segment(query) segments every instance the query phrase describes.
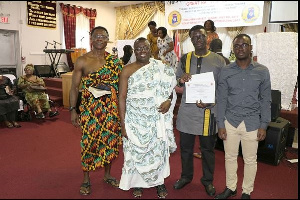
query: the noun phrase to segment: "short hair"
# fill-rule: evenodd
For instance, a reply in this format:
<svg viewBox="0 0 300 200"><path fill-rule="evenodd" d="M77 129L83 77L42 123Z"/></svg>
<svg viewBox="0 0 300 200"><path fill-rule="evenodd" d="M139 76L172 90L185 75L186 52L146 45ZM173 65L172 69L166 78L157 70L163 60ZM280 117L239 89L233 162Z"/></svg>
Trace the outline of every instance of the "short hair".
<svg viewBox="0 0 300 200"><path fill-rule="evenodd" d="M217 50L222 50L222 41L220 39L216 38L217 39L213 39L210 44L210 50L214 52Z"/></svg>
<svg viewBox="0 0 300 200"><path fill-rule="evenodd" d="M211 26L214 32L216 31L216 28L214 24L214 21L213 21L209 19L210 20L206 20L204 24L204 26L205 28L205 24L208 22L212 23L211 24Z"/></svg>
<svg viewBox="0 0 300 200"><path fill-rule="evenodd" d="M205 31L206 32L205 28L203 27L205 26L200 25L196 25L192 27L189 31L189 36L191 36L191 32L196 30L199 29L204 29Z"/></svg>
<svg viewBox="0 0 300 200"><path fill-rule="evenodd" d="M156 27L157 25L155 21L150 21L148 24L148 26L152 25Z"/></svg>
<svg viewBox="0 0 300 200"><path fill-rule="evenodd" d="M109 37L109 34L106 28L101 26L96 26L98 27L94 27L91 32L91 37L93 34L97 29L104 30L107 34Z"/></svg>
<svg viewBox="0 0 300 200"><path fill-rule="evenodd" d="M251 39L249 35L245 34L240 34L236 36L233 40L233 43L237 38L241 38L246 37L249 39L251 45Z"/></svg>
<svg viewBox="0 0 300 200"><path fill-rule="evenodd" d="M160 29L162 32L164 38L167 34L167 29L164 27L160 27L157 29L157 33Z"/></svg>
<svg viewBox="0 0 300 200"><path fill-rule="evenodd" d="M143 37L139 37L141 38L136 39L134 43L134 47L137 42L145 41L149 41L145 38ZM149 42L149 44L150 44L150 43Z"/></svg>

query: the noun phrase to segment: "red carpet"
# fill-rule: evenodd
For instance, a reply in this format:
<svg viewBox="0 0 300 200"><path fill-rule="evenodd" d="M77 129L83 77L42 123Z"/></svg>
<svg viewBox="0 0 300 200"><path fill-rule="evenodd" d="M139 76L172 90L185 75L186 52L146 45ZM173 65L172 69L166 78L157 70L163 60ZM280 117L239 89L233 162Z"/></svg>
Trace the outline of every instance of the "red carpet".
<svg viewBox="0 0 300 200"><path fill-rule="evenodd" d="M23 126L19 129L15 128L11 129L0 127L0 186L1 190L0 195L0 199L133 199L132 191L123 191L119 189L113 188L102 180L104 173L103 169L90 173L92 188L92 193L88 196L81 196L79 193L79 187L82 181L83 177L80 164L80 148L79 143L81 135L80 130L73 127L70 122L70 116L68 110L62 109L57 117L40 121L35 119L30 122L19 122ZM250 198L267 199L298 199L298 163L292 164L288 163L284 158L278 166L274 166L258 162L258 169L254 191ZM166 179L165 183L169 193L167 199L212 199L212 197L208 196L200 182L200 178L202 174L201 160L196 158L194 163L195 167L194 178L192 182L184 188L180 190L174 190L172 186L179 177L181 172L180 153L179 147L176 152L170 157L171 165L171 175ZM223 151L216 150L216 162L215 179L214 184L218 193L222 192L225 186L224 153ZM112 175L119 179L123 162L123 154L121 148L120 155L115 161L112 168ZM156 190L152 188L150 189L144 189L144 193L142 199L152 199L157 198ZM243 167L240 167L238 173L240 178L238 184L238 195L232 199L239 199L241 196L241 190ZM286 153L286 157L290 158L298 158L298 151L294 149L289 149ZM241 157L239 157L239 166L243 166ZM198 151L198 140L195 145L195 151ZM178 133L176 130L175 135L178 143Z"/></svg>

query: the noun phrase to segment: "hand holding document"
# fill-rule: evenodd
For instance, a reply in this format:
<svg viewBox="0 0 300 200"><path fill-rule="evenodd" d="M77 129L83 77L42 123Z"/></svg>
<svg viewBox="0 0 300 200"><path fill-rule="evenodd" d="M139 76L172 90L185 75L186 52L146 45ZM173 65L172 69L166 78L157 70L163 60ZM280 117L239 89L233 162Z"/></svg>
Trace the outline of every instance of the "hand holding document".
<svg viewBox="0 0 300 200"><path fill-rule="evenodd" d="M186 89L186 103L196 103L196 101L200 102L200 100L204 103L215 103L215 82L213 72L206 72L208 73L203 73L192 75L192 77L190 81L185 83Z"/></svg>
<svg viewBox="0 0 300 200"><path fill-rule="evenodd" d="M88 89L88 91L90 91L92 93L95 98L97 98L107 94L111 94L111 91L106 90L104 89L100 89L93 87L90 86Z"/></svg>

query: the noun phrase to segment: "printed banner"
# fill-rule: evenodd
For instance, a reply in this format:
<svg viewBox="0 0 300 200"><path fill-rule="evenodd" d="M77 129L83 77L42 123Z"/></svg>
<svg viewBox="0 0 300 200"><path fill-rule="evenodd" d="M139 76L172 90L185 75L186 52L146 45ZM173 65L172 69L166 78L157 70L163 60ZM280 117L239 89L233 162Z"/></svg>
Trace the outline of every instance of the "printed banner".
<svg viewBox="0 0 300 200"><path fill-rule="evenodd" d="M47 28L56 28L56 1L27 1L27 14L28 12L27 19L27 24L30 26L40 27Z"/></svg>
<svg viewBox="0 0 300 200"><path fill-rule="evenodd" d="M261 25L263 16L264 1L165 1L165 7L166 25L168 30L185 29L189 29L195 25L204 25L204 22L209 19L214 21L216 27L231 27L248 26Z"/></svg>

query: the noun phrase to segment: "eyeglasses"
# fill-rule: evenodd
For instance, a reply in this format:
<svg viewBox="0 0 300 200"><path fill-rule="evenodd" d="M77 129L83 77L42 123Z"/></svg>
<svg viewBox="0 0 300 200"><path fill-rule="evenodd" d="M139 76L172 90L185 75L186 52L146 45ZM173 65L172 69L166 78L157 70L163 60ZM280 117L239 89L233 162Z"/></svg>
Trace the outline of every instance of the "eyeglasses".
<svg viewBox="0 0 300 200"><path fill-rule="evenodd" d="M206 37L206 35L200 34L202 35L198 35L191 37L192 42L193 41L204 40Z"/></svg>
<svg viewBox="0 0 300 200"><path fill-rule="evenodd" d="M134 49L134 51L139 52L145 51L149 51L151 49L147 46L143 46L145 47L138 47Z"/></svg>
<svg viewBox="0 0 300 200"><path fill-rule="evenodd" d="M249 44L247 43L242 43L241 45L237 44L236 44L232 47L235 49L240 49L242 47L244 49L245 49L249 47Z"/></svg>
<svg viewBox="0 0 300 200"><path fill-rule="evenodd" d="M92 38L94 40L99 40L97 39L103 40L107 40L108 38L108 36L106 35L93 35Z"/></svg>

